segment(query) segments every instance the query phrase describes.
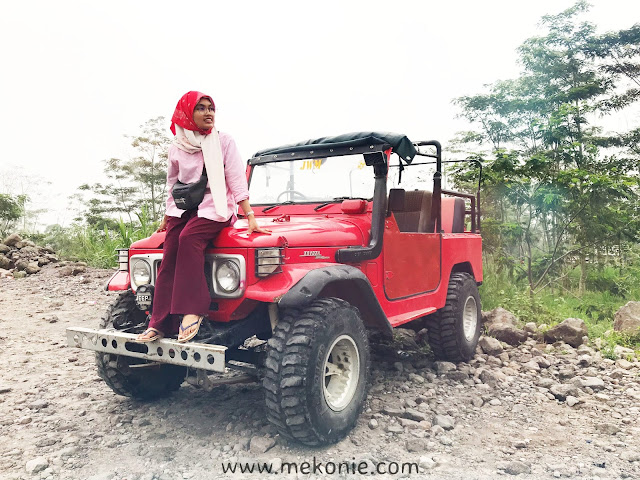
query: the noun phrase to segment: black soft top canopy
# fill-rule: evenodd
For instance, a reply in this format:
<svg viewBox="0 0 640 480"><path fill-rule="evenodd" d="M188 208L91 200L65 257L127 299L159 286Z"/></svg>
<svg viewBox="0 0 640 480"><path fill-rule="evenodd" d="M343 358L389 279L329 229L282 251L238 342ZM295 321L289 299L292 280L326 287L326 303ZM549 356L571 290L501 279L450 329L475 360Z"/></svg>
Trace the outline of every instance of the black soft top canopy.
<svg viewBox="0 0 640 480"><path fill-rule="evenodd" d="M337 136L325 137L263 150L256 153L249 163L254 164L264 163L272 161L285 160L293 158L312 158L322 156L327 156L327 152L333 148L335 154L362 153L369 151L372 146L388 146L407 164L411 163L417 152L413 144L405 135L386 132L355 132ZM284 158L277 158L283 154L292 154Z"/></svg>

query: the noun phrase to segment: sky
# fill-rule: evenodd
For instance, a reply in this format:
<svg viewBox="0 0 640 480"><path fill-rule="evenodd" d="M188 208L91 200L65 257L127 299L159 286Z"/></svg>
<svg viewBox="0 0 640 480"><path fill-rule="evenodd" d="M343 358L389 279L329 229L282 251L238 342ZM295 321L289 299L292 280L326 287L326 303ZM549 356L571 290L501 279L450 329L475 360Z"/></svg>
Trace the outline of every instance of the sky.
<svg viewBox="0 0 640 480"><path fill-rule="evenodd" d="M574 4L573 0L539 0L532 2L505 0L452 0L445 2L393 0L257 1L101 1L34 0L27 2L4 2L0 10L0 101L4 114L0 116L3 145L0 155L0 193L29 193L33 208L47 208L39 222L69 225L74 218L67 199L81 184L102 181L103 160L114 157L126 159L133 155L125 135L135 135L147 120L164 115L168 123L180 95L192 89L211 94L217 106L216 128L232 135L246 159L260 149L312 138L355 131L379 130L405 133L413 140L439 139L445 148L456 132L468 128L451 101L456 97L481 93L484 85L519 75L516 49L525 39L544 32L538 28L541 15L558 13ZM640 2L629 0L592 0L592 9L584 18L596 24L599 32L628 28L640 20ZM640 123L637 113L618 116L610 128L625 130Z"/></svg>

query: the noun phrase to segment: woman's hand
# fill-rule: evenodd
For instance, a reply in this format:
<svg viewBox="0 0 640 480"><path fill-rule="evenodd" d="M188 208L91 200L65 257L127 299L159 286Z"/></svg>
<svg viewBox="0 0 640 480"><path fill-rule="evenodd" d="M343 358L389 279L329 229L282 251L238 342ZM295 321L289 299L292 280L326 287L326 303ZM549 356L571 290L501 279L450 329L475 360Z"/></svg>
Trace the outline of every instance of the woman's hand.
<svg viewBox="0 0 640 480"><path fill-rule="evenodd" d="M268 234L271 234L271 231L267 229L263 228L260 227L257 222L254 215L250 215L248 218L248 228L247 233L250 234L253 232Z"/></svg>
<svg viewBox="0 0 640 480"><path fill-rule="evenodd" d="M161 232L166 230L167 220L167 216L165 215L161 221L159 226L157 230L157 232Z"/></svg>

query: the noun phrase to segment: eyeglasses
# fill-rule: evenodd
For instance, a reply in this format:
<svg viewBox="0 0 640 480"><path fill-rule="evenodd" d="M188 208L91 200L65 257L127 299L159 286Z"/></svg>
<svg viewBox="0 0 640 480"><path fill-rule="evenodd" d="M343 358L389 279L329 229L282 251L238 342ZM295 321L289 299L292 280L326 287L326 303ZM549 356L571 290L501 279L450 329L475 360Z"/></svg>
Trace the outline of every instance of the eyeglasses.
<svg viewBox="0 0 640 480"><path fill-rule="evenodd" d="M200 113L204 113L208 111L214 113L215 111L215 107L212 105L208 107L203 105L196 105L195 109L194 110Z"/></svg>

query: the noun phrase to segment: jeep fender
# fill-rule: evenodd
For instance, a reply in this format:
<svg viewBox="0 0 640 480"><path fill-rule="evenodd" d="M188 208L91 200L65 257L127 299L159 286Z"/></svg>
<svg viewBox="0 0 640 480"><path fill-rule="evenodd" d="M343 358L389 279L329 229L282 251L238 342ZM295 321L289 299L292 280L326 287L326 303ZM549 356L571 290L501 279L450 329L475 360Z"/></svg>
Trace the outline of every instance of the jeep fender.
<svg viewBox="0 0 640 480"><path fill-rule="evenodd" d="M278 302L279 308L300 308L310 303L317 298L330 296L344 299L359 309L366 326L377 329L386 336L392 337L392 327L378 301L367 277L362 271L355 267L347 265L334 265L311 270L285 293Z"/></svg>

